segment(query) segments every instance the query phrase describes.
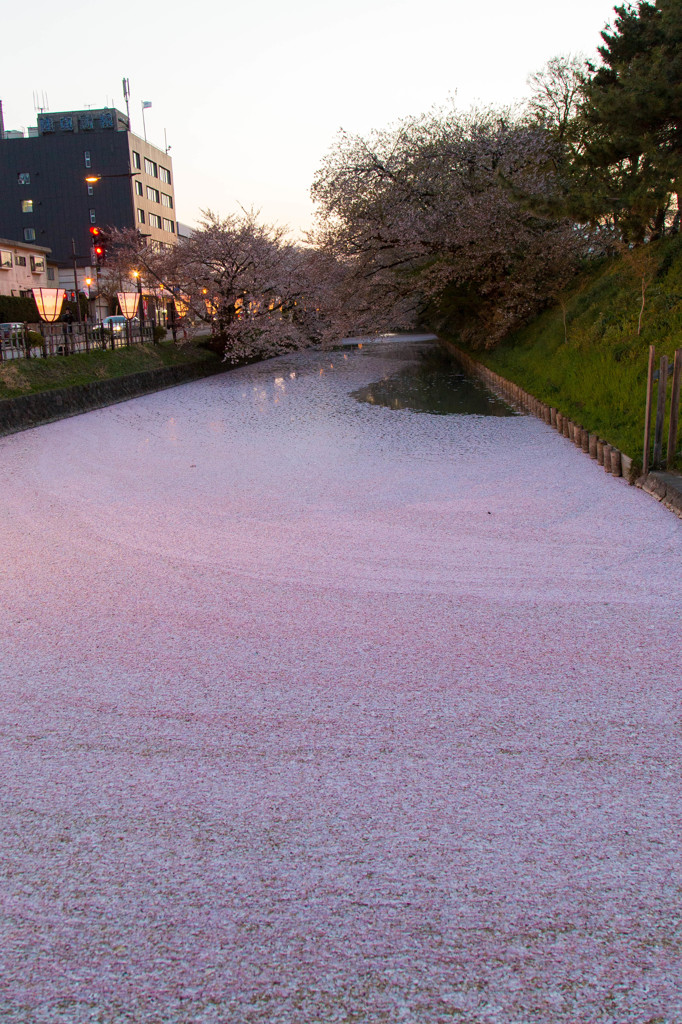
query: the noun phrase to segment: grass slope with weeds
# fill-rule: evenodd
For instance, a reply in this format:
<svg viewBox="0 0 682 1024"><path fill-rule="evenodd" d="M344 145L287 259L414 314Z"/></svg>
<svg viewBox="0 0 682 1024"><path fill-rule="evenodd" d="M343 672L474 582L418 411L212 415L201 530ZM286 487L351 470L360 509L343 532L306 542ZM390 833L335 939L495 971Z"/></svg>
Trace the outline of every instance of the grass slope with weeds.
<svg viewBox="0 0 682 1024"><path fill-rule="evenodd" d="M128 348L74 354L69 356L10 360L0 363L0 399L9 398L115 378L174 365L190 365L205 363L207 369L222 364L219 356L196 342L179 345L170 341L157 344L135 345Z"/></svg>
<svg viewBox="0 0 682 1024"><path fill-rule="evenodd" d="M661 354L667 354L672 362L675 349L682 346L682 235L589 267L562 296L559 303L523 329L509 336L492 352L470 352L475 358L631 456L634 461L641 464L649 345L655 344L657 367ZM682 461L678 455L675 468L682 468Z"/></svg>

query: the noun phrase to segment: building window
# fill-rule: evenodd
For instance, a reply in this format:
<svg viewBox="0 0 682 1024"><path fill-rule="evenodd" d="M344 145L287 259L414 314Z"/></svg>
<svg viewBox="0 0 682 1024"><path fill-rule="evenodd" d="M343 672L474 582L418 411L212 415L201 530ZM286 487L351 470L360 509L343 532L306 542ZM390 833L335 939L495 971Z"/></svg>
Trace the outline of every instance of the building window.
<svg viewBox="0 0 682 1024"><path fill-rule="evenodd" d="M175 233L174 221L164 218L163 221L163 226L164 230L171 233Z"/></svg>
<svg viewBox="0 0 682 1024"><path fill-rule="evenodd" d="M22 213L26 213L31 214L34 212L34 204L32 199L26 199L22 201L21 205L22 209Z"/></svg>
<svg viewBox="0 0 682 1024"><path fill-rule="evenodd" d="M12 253L7 250L0 250L0 269L11 269L13 264L12 257Z"/></svg>
<svg viewBox="0 0 682 1024"><path fill-rule="evenodd" d="M161 219L158 215L150 213L148 216L148 222L150 226L155 227L161 229Z"/></svg>
<svg viewBox="0 0 682 1024"><path fill-rule="evenodd" d="M149 175L154 177L158 177L158 171L157 164L153 161L145 157L144 163L145 167L145 172Z"/></svg>
<svg viewBox="0 0 682 1024"><path fill-rule="evenodd" d="M159 176L162 181L167 184L171 184L171 178L170 171L162 166L159 166Z"/></svg>
<svg viewBox="0 0 682 1024"><path fill-rule="evenodd" d="M34 241L36 237L36 232L34 228L30 227L31 228L24 228L24 241Z"/></svg>
<svg viewBox="0 0 682 1024"><path fill-rule="evenodd" d="M138 208L137 213L137 215L138 223L143 224L145 224L145 214L144 210Z"/></svg>
<svg viewBox="0 0 682 1024"><path fill-rule="evenodd" d="M30 173L26 172L19 172L18 175L18 185L29 185L31 180L30 177Z"/></svg>
<svg viewBox="0 0 682 1024"><path fill-rule="evenodd" d="M160 200L160 195L158 190L148 185L146 189L147 199L151 201L158 203Z"/></svg>
<svg viewBox="0 0 682 1024"><path fill-rule="evenodd" d="M15 255L14 260L15 266L26 267L27 263L26 262L26 256Z"/></svg>
<svg viewBox="0 0 682 1024"><path fill-rule="evenodd" d="M87 188L87 194L90 196L94 195L94 189L93 185L88 185Z"/></svg>
<svg viewBox="0 0 682 1024"><path fill-rule="evenodd" d="M138 180L136 178L135 183L135 192L138 196L142 196L143 194L143 188L142 183Z"/></svg>
<svg viewBox="0 0 682 1024"><path fill-rule="evenodd" d="M31 267L31 271L35 273L43 273L45 270L45 261L44 257L36 256L31 255L30 259Z"/></svg>
<svg viewBox="0 0 682 1024"><path fill-rule="evenodd" d="M162 205L169 208L173 209L173 200L171 196L166 194L162 193L161 198Z"/></svg>
<svg viewBox="0 0 682 1024"><path fill-rule="evenodd" d="M90 151L85 151L84 154L85 167L89 169L90 167L91 169L91 156Z"/></svg>
<svg viewBox="0 0 682 1024"><path fill-rule="evenodd" d="M133 165L135 169L141 169L141 158L139 153L135 151L132 151Z"/></svg>
<svg viewBox="0 0 682 1024"><path fill-rule="evenodd" d="M96 223L96 213L95 209L91 209L89 211L90 221L91 225Z"/></svg>
<svg viewBox="0 0 682 1024"><path fill-rule="evenodd" d="M55 271L54 267L52 267L48 266L47 271L47 277L49 281L54 281L55 279Z"/></svg>

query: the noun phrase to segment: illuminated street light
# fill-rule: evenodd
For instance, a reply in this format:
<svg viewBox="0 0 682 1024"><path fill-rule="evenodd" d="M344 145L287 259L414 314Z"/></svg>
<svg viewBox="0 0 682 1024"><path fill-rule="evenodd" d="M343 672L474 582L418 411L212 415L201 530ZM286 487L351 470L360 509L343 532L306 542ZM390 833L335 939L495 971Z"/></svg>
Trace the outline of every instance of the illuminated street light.
<svg viewBox="0 0 682 1024"><path fill-rule="evenodd" d="M131 178L140 175L142 171L133 171L135 172L130 172L111 174L103 174L89 175L84 179L87 183L92 184L99 182L100 180L114 178Z"/></svg>

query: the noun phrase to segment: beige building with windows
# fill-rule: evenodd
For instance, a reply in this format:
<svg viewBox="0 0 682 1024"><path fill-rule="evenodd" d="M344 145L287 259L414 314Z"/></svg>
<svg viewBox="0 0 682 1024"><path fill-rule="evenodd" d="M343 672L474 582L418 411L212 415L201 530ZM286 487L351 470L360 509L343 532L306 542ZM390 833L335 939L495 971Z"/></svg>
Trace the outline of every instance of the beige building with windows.
<svg viewBox="0 0 682 1024"><path fill-rule="evenodd" d="M177 225L175 211L175 200L170 159L167 154L129 132L130 166L133 173L133 196L135 207L136 226L140 233L149 236L152 243L173 244L177 243Z"/></svg>
<svg viewBox="0 0 682 1024"><path fill-rule="evenodd" d="M58 276L54 264L47 263L51 249L42 246L0 238L0 294L16 296L32 295L32 289L38 287L58 287Z"/></svg>

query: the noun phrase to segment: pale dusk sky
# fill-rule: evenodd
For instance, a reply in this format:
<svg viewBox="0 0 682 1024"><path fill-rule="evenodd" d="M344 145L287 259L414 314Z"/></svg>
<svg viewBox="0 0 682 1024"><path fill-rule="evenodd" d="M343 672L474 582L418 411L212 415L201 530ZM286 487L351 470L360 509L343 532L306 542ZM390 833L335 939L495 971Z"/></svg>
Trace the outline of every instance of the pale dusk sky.
<svg viewBox="0 0 682 1024"><path fill-rule="evenodd" d="M173 159L178 218L191 225L206 207L225 215L243 206L259 208L264 219L289 225L295 232L311 224L313 208L308 193L315 171L340 128L361 134L447 102L450 96L463 110L474 104L509 104L528 95L527 78L557 54L580 53L594 58L602 29L614 17L612 0L574 0L569 5L545 0L487 0L474 5L468 0L333 0L325 5L311 0L229 2L206 0L195 6L173 0L159 6L122 1L101 5L75 0L65 9L45 0L33 0L28 30L25 7L4 1L2 13L4 43L0 85L6 129L24 129L36 123L34 90L53 111L113 105L125 111L121 78L130 80L132 129L142 136L141 101L153 102L145 113L148 140L164 149L164 128Z"/></svg>

